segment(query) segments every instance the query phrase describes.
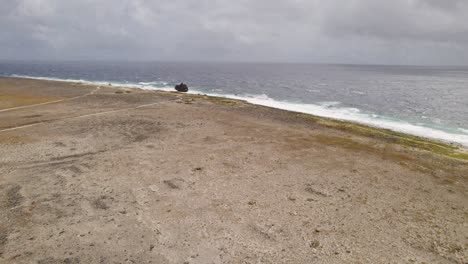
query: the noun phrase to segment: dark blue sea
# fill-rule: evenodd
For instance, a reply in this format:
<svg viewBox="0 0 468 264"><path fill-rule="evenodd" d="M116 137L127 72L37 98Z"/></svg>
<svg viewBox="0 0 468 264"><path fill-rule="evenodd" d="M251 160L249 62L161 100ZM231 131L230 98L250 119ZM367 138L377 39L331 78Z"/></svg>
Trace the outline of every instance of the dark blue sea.
<svg viewBox="0 0 468 264"><path fill-rule="evenodd" d="M188 84L191 92L246 100L252 103L361 123L430 138L459 143L468 146L468 67L387 66L365 65L319 65L315 64L243 63L146 62L0 62L0 75L59 80L68 80L130 86L144 89L173 90L174 85L182 81Z"/></svg>

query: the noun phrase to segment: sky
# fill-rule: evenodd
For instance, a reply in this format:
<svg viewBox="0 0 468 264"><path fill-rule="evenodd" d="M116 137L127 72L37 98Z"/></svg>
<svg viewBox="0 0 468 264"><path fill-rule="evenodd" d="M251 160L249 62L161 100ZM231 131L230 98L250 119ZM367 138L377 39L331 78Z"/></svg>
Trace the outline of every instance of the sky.
<svg viewBox="0 0 468 264"><path fill-rule="evenodd" d="M444 65L468 65L468 0L65 0L1 0L0 9L0 60L145 60L224 61L297 62L324 63L379 64Z"/></svg>

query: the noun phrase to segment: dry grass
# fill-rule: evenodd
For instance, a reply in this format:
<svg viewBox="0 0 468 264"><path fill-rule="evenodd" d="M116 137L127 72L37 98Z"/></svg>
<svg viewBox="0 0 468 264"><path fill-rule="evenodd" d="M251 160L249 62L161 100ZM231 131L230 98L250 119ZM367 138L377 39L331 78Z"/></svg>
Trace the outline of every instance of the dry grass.
<svg viewBox="0 0 468 264"><path fill-rule="evenodd" d="M24 135L15 135L4 133L0 133L0 145L3 144L21 144L30 143L34 141L31 137Z"/></svg>
<svg viewBox="0 0 468 264"><path fill-rule="evenodd" d="M9 108L29 105L43 103L58 100L62 98L57 97L42 97L34 96L19 94L0 94L0 109L5 109Z"/></svg>

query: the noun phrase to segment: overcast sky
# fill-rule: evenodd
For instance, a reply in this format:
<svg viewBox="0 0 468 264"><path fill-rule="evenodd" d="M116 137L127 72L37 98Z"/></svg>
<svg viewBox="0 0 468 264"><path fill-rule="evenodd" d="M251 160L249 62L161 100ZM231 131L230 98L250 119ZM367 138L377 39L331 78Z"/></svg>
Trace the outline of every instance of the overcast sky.
<svg viewBox="0 0 468 264"><path fill-rule="evenodd" d="M0 59L109 60L196 60L255 61L397 64L468 64L468 0L0 0Z"/></svg>

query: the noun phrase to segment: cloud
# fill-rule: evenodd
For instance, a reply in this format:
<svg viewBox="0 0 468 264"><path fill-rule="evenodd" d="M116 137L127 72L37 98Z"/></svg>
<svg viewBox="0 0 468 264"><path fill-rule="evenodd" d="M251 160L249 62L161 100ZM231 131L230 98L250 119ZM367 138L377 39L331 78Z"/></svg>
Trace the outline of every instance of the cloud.
<svg viewBox="0 0 468 264"><path fill-rule="evenodd" d="M0 59L53 59L198 60L277 61L362 63L433 64L466 64L468 60L468 2L461 0L349 0L345 1L337 0L322 1L318 0L155 0L72 0L68 1L54 0L3 0L0 10Z"/></svg>
<svg viewBox="0 0 468 264"><path fill-rule="evenodd" d="M468 43L468 23L467 19L468 9L468 5L458 1L451 0L445 1L425 0L415 1L402 0L384 1L362 0L360 1L349 1L344 5L339 8L334 6L328 8L330 13L325 17L324 26L326 32L335 35L350 35L368 37L372 37L390 40L409 40L420 41L449 42L465 44Z"/></svg>

